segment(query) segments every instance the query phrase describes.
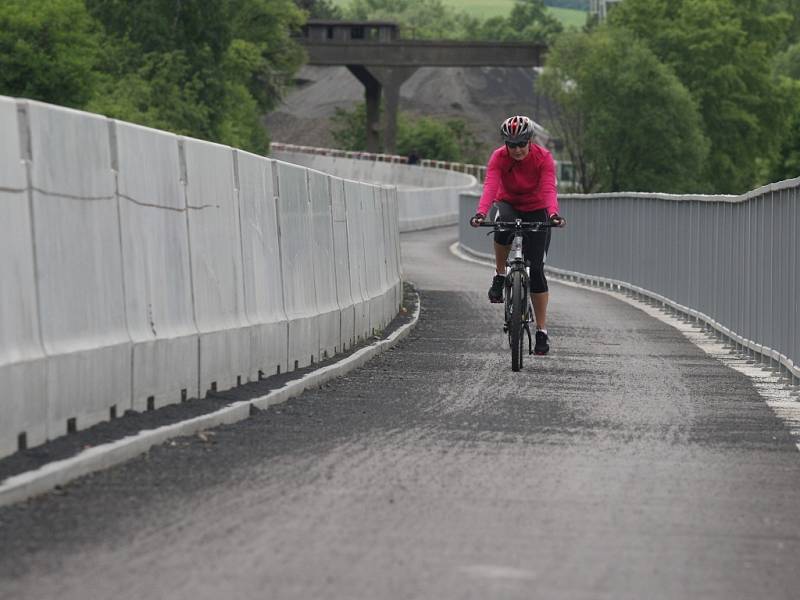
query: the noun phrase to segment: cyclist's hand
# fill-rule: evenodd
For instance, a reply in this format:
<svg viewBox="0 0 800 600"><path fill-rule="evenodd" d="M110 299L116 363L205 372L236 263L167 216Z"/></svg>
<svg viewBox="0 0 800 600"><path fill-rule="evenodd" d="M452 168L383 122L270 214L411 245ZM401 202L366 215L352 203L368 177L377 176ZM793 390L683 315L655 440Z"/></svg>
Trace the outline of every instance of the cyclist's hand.
<svg viewBox="0 0 800 600"><path fill-rule="evenodd" d="M562 217L556 213L550 216L550 222L553 227L557 227L561 228L566 226L566 219Z"/></svg>
<svg viewBox="0 0 800 600"><path fill-rule="evenodd" d="M482 213L478 212L470 220L470 225L473 227L478 227L485 221L486 215Z"/></svg>

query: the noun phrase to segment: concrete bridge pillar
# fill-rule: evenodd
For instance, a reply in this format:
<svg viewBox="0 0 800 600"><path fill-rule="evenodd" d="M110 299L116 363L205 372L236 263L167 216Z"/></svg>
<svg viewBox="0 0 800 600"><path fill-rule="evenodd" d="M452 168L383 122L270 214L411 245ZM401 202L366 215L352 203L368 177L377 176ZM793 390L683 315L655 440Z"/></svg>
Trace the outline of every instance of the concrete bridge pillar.
<svg viewBox="0 0 800 600"><path fill-rule="evenodd" d="M364 65L347 65L348 70L361 82L365 89L366 119L366 151L373 153L380 153L379 132L380 101L381 99L382 85Z"/></svg>
<svg viewBox="0 0 800 600"><path fill-rule="evenodd" d="M399 105L400 89L402 85L418 68L413 66L404 66L402 67L370 67L370 72L380 81L384 88L385 100L383 123L383 144L384 152L391 154L396 153L397 119Z"/></svg>
<svg viewBox="0 0 800 600"><path fill-rule="evenodd" d="M381 94L385 93L384 114L382 121L383 138L382 151L391 154L396 152L397 120L400 90L403 83L416 71L417 67L413 66L391 67L366 67L362 65L347 65L348 70L364 85L367 117L366 130L367 152L380 152L379 134L380 126L379 121Z"/></svg>

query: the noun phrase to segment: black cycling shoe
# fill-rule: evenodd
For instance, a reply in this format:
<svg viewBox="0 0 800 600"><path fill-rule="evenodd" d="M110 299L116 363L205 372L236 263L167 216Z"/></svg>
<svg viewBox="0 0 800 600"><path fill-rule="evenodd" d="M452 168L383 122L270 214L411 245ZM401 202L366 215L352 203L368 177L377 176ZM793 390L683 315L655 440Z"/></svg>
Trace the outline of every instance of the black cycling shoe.
<svg viewBox="0 0 800 600"><path fill-rule="evenodd" d="M488 292L488 296L491 303L503 303L503 290L505 282L505 275L495 275L491 286Z"/></svg>
<svg viewBox="0 0 800 600"><path fill-rule="evenodd" d="M547 334L542 331L537 330L535 336L535 340L534 353L537 355L546 355L549 350L549 339Z"/></svg>

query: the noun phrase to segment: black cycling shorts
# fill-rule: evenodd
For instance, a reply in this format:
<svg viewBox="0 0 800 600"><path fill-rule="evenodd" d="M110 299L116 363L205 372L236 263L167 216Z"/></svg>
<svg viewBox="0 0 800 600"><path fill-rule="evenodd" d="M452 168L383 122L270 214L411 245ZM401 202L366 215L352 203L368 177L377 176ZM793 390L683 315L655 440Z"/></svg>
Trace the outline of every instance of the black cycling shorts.
<svg viewBox="0 0 800 600"><path fill-rule="evenodd" d="M552 232L548 228L538 232L525 232L523 240L523 250L525 258L530 263L530 288L532 293L540 293L548 291L547 281L544 274L544 265L549 247ZM547 222L549 218L546 208L533 211L519 211L506 201L499 201L494 205L497 210L497 215L493 220L504 221L513 221L519 218L526 222ZM506 246L511 244L514 234L510 232L495 232L494 241L499 244Z"/></svg>

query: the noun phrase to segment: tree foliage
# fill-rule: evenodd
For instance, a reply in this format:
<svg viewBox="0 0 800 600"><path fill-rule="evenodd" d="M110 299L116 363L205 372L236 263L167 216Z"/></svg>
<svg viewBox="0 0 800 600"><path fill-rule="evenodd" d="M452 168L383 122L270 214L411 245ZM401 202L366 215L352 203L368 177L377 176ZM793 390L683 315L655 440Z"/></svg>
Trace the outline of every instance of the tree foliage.
<svg viewBox="0 0 800 600"><path fill-rule="evenodd" d="M426 39L455 39L461 37L464 25L469 18L463 13L457 11L442 0L353 0L344 11L346 18L357 20L388 20L397 22L401 27L402 34L406 37Z"/></svg>
<svg viewBox="0 0 800 600"><path fill-rule="evenodd" d="M304 15L291 0L232 0L213 2L201 0L142 0L134 4L123 0L86 0L91 13L100 21L119 52L104 64L107 76L102 92L91 104L92 109L120 118L261 152L266 152L267 138L259 116L274 107L287 83L302 61L302 51L288 38L291 30L300 26Z"/></svg>
<svg viewBox="0 0 800 600"><path fill-rule="evenodd" d="M490 41L523 41L545 43L552 41L563 29L559 21L547 13L543 0L516 0L508 17L493 17L486 20L481 20L454 9L442 0L352 0L344 12L347 18L362 20L390 20L400 23L403 36L424 39L464 39Z"/></svg>
<svg viewBox="0 0 800 600"><path fill-rule="evenodd" d="M485 157L481 156L481 146L462 119L445 119L430 117L415 117L401 111L398 115L397 128L397 152L402 155L409 155L413 149L422 159L470 162L481 162ZM350 110L336 108L332 121L333 125L331 133L338 148L355 151L366 151L366 108L363 101Z"/></svg>
<svg viewBox="0 0 800 600"><path fill-rule="evenodd" d="M800 177L800 81L794 81L789 84L794 90L793 96L795 100L792 114L780 139L780 146L771 167L770 180L775 181Z"/></svg>
<svg viewBox="0 0 800 600"><path fill-rule="evenodd" d="M548 66L542 80L542 86L564 108L560 118L549 125L564 142L583 191L651 191L680 192L697 191L708 145L702 133L701 120L695 103L686 89L669 68L663 65L647 47L625 31L601 30L593 34L580 33L563 36L551 50Z"/></svg>
<svg viewBox="0 0 800 600"><path fill-rule="evenodd" d="M0 5L0 93L31 98L103 113L116 118L233 145L261 153L267 150L267 137L259 117L276 105L283 90L303 60L303 52L290 38L290 32L302 24L305 14L290 0L179 0L7 0Z"/></svg>
<svg viewBox="0 0 800 600"><path fill-rule="evenodd" d="M749 189L758 183L758 159L775 155L779 138L775 134L786 120L789 103L785 88L772 76L771 61L775 53L783 47L792 20L786 13L770 10L771 0L625 0L608 16L611 27L630 30L637 39L648 46L662 62L671 67L698 103L711 149L704 176L713 191L735 193Z"/></svg>
<svg viewBox="0 0 800 600"><path fill-rule="evenodd" d="M314 19L326 19L339 20L343 18L343 11L329 0L295 0L296 5L307 13L309 18Z"/></svg>
<svg viewBox="0 0 800 600"><path fill-rule="evenodd" d="M93 95L98 79L95 69L99 56L101 40L100 29L87 12L82 0L52 0L48 1L16 0L4 0L0 10L0 93L12 96L19 96L79 108L84 106Z"/></svg>

